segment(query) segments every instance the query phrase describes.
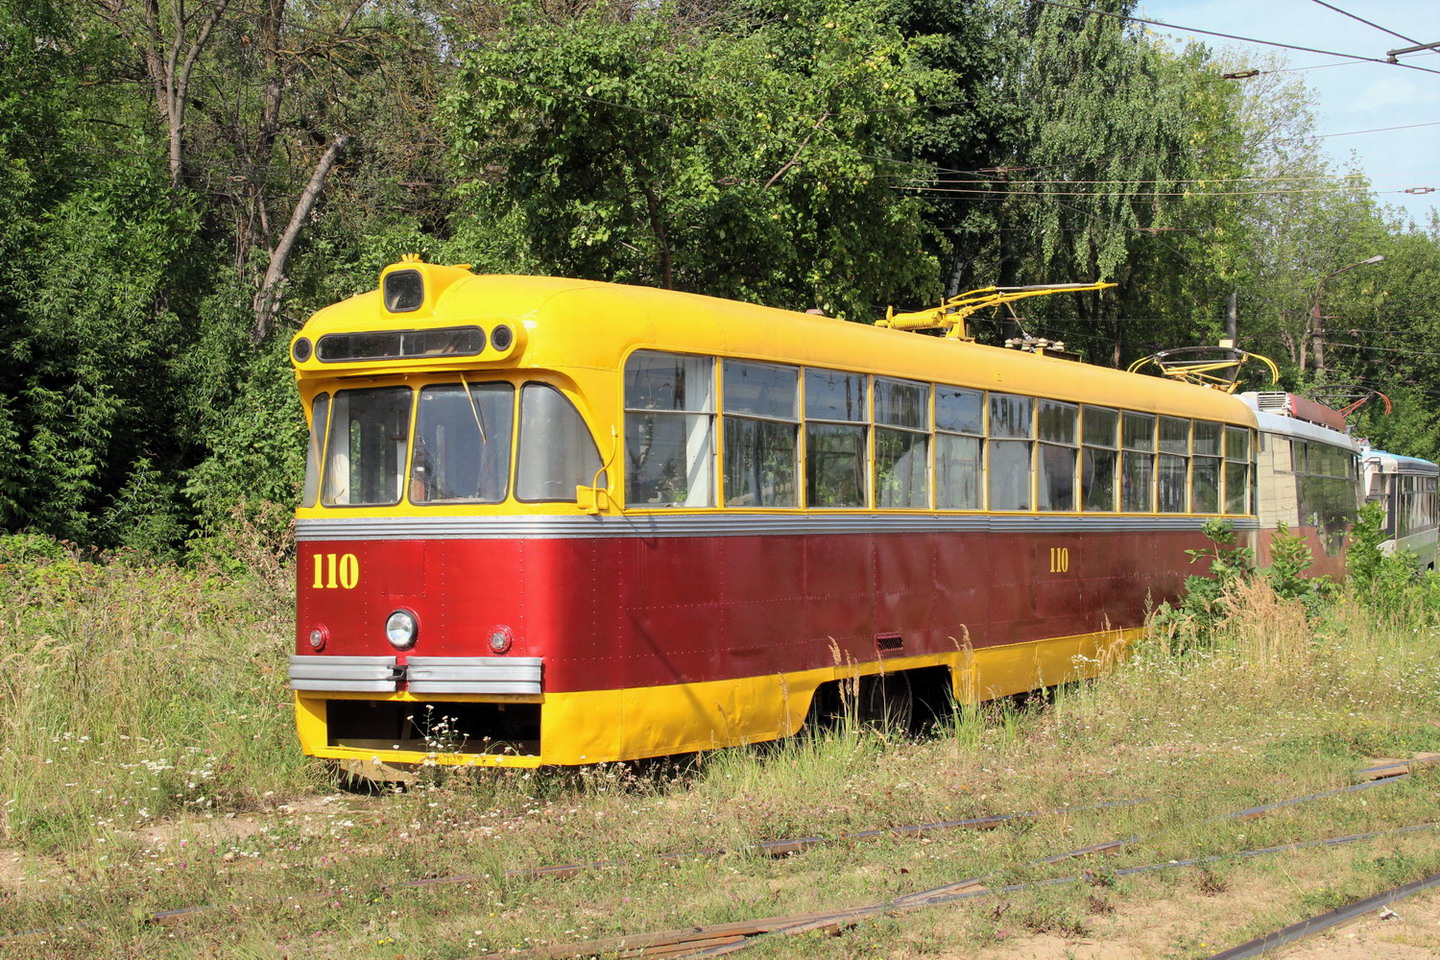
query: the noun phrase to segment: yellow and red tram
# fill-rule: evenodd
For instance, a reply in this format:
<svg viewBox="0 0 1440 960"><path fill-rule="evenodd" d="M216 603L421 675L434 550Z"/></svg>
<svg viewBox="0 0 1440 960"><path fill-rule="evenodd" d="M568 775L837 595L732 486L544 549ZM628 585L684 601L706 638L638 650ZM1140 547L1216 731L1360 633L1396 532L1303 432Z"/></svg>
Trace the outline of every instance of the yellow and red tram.
<svg viewBox="0 0 1440 960"><path fill-rule="evenodd" d="M1253 531L1257 415L1237 398L1212 390L1016 351L675 292L568 279L482 275L411 259L385 268L378 288L317 312L291 344L312 438L303 503L297 512L299 578L296 651L289 666L301 743L309 754L337 759L526 766L634 759L773 739L797 732L815 705L854 682L863 701L995 697L1090 675L1142 627L1146 605L1177 594L1206 520L1219 515Z"/></svg>

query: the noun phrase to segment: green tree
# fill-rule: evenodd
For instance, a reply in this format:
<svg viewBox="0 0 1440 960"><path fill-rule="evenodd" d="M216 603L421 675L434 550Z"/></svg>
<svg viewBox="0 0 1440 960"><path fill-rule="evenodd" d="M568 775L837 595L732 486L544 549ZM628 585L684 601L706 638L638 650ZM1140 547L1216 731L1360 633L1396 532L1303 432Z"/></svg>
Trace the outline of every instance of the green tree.
<svg viewBox="0 0 1440 960"><path fill-rule="evenodd" d="M918 204L890 189L899 125L891 118L913 105L917 73L905 40L883 23L884 3L791 0L732 7L723 25L701 31L667 6L616 13L598 6L563 27L523 7L502 39L466 56L444 114L461 174L472 179L463 196L474 216L519 230L519 257L546 263L566 274L667 287L869 319L890 303L933 298L936 267L923 248Z"/></svg>

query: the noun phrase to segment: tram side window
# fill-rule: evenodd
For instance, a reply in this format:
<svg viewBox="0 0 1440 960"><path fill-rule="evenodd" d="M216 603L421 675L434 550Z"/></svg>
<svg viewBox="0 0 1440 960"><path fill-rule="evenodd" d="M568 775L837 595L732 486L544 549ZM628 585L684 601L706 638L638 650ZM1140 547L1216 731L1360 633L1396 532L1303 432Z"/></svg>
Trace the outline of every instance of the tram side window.
<svg viewBox="0 0 1440 960"><path fill-rule="evenodd" d="M1220 423L1195 420L1193 426L1192 494L1191 510L1196 513L1220 513L1220 495L1223 431Z"/></svg>
<svg viewBox="0 0 1440 960"><path fill-rule="evenodd" d="M625 373L626 503L638 507L709 507L715 505L713 420L714 422L713 359L637 351L627 363Z"/></svg>
<svg viewBox="0 0 1440 960"><path fill-rule="evenodd" d="M327 443L322 502L326 505L391 505L399 502L408 441L412 391L405 386L337 391L335 395Z"/></svg>
<svg viewBox="0 0 1440 960"><path fill-rule="evenodd" d="M1247 494L1250 487L1248 475L1251 458L1250 453L1251 435L1248 429L1230 426L1225 426L1224 496L1224 512L1228 514L1244 514L1248 512Z"/></svg>
<svg viewBox="0 0 1440 960"><path fill-rule="evenodd" d="M307 455L302 501L302 505L306 507L315 506L319 493L319 483L321 463L321 456L324 450L329 411L329 394L321 393L314 398L312 405L310 440Z"/></svg>
<svg viewBox="0 0 1440 960"><path fill-rule="evenodd" d="M1041 399L1038 404L1038 430L1039 442L1037 497L1037 509L1051 511L1070 511L1075 509L1075 488L1078 446L1078 406Z"/></svg>
<svg viewBox="0 0 1440 960"><path fill-rule="evenodd" d="M798 368L728 360L723 362L724 409L724 505L739 507L795 507L799 505L797 478Z"/></svg>
<svg viewBox="0 0 1440 960"><path fill-rule="evenodd" d="M1375 476L1373 488L1368 499L1381 503L1385 510L1383 531L1388 539L1396 536L1398 506L1397 508L1398 496L1396 485L1398 477L1392 474L1379 473Z"/></svg>
<svg viewBox="0 0 1440 960"><path fill-rule="evenodd" d="M883 508L924 508L929 506L928 446L930 423L929 388L927 384L878 378L874 379L875 461L875 485L877 506Z"/></svg>
<svg viewBox="0 0 1440 960"><path fill-rule="evenodd" d="M864 375L812 369L805 372L806 455L807 461L806 494L808 507L865 507L868 501L866 474L867 415L866 395L867 379Z"/></svg>
<svg viewBox="0 0 1440 960"><path fill-rule="evenodd" d="M1121 489L1122 511L1147 513L1153 511L1155 431L1156 417L1149 414L1125 412L1122 418L1122 466Z"/></svg>
<svg viewBox="0 0 1440 960"><path fill-rule="evenodd" d="M938 385L935 389L935 456L937 509L977 510L982 507L983 448L985 397L984 392Z"/></svg>
<svg viewBox="0 0 1440 960"><path fill-rule="evenodd" d="M988 496L990 510L1030 510L1032 480L1033 400L1027 397L991 393L989 397L989 473Z"/></svg>
<svg viewBox="0 0 1440 960"><path fill-rule="evenodd" d="M1083 441L1081 467L1083 509L1088 512L1107 512L1116 510L1119 427L1119 414L1114 410L1084 405L1082 409Z"/></svg>
<svg viewBox="0 0 1440 960"><path fill-rule="evenodd" d="M1398 532L1399 537L1404 538L1414 532L1416 525L1416 477L1402 474L1399 478L1400 494L1400 520Z"/></svg>
<svg viewBox="0 0 1440 960"><path fill-rule="evenodd" d="M1297 441L1294 445L1297 492L1300 524L1316 528L1327 553L1336 553L1342 545L1345 527L1354 517L1357 506L1357 486L1352 473L1353 456L1350 451L1318 441Z"/></svg>
<svg viewBox="0 0 1440 960"><path fill-rule="evenodd" d="M1176 418L1160 417L1159 444L1160 453L1157 466L1157 488L1158 512L1185 512L1187 507L1186 486L1189 465L1188 458L1190 443L1190 420Z"/></svg>
<svg viewBox="0 0 1440 960"><path fill-rule="evenodd" d="M1436 524L1435 506L1437 478L1418 475L1398 475L1395 479L1400 490L1399 529L1396 535L1403 537L1434 530Z"/></svg>
<svg viewBox="0 0 1440 960"><path fill-rule="evenodd" d="M526 383L521 392L516 497L524 501L575 502L577 486L608 486L608 475L601 470L602 463L592 435L574 405L556 388L548 384Z"/></svg>
<svg viewBox="0 0 1440 960"><path fill-rule="evenodd" d="M427 386L421 390L408 499L417 504L464 502L498 503L507 498L515 389L508 383L458 383Z"/></svg>

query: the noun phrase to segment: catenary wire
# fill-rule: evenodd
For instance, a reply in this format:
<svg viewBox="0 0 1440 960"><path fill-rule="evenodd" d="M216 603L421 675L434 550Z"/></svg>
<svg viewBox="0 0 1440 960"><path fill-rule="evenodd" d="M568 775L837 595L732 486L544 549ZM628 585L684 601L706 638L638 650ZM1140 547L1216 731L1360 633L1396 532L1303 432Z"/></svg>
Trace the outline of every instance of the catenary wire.
<svg viewBox="0 0 1440 960"><path fill-rule="evenodd" d="M1418 40L1398 33L1375 23L1323 0L1311 0L1316 4L1367 25L1389 35L1406 41L1411 44L1420 44Z"/></svg>
<svg viewBox="0 0 1440 960"><path fill-rule="evenodd" d="M1083 14L1107 17L1128 22L1143 24L1166 30L1202 34L1241 42L1252 43L1303 52L1342 57L1359 62L1369 62L1391 66L1398 66L1440 75L1440 70L1433 69L1403 62L1393 62L1389 60L1301 46L1224 33L1098 10L1079 7L1051 0L1034 0L1039 4Z"/></svg>

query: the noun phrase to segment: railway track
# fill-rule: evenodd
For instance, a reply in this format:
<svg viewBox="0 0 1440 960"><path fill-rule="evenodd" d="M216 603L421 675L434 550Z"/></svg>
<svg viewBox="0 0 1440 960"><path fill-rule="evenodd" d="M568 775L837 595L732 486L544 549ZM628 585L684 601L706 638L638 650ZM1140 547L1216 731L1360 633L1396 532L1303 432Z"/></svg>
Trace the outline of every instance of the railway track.
<svg viewBox="0 0 1440 960"><path fill-rule="evenodd" d="M687 957L720 956L746 949L765 939L819 931L838 932L868 920L976 898L1036 888L1086 882L1084 873L1072 876L990 887L985 876L969 878L879 902L828 911L778 916L548 946L528 951L485 954L477 960L550 960L611 954L623 957ZM1245 859L1310 848L1342 845L1381 837L1440 830L1440 823L1427 822L1385 831L1375 831L1232 852L1227 854L1122 868L1111 871L1118 877L1204 865L1232 859ZM1283 808L1403 781L1417 769L1440 762L1440 757L1375 766L1355 772L1359 783L1226 813L1206 822L1251 820ZM1025 868L1043 867L1068 860L1117 852L1140 841L1133 835L1075 849L1027 862Z"/></svg>
<svg viewBox="0 0 1440 960"><path fill-rule="evenodd" d="M831 911L779 916L544 947L506 957L554 958L614 953L626 956L689 956L714 955L746 948L761 938L846 928L864 920L992 894L1081 881L1084 875L996 887L986 886L986 876L967 878L880 902ZM990 830L1008 824L1057 815L1128 807L1156 802L1146 797L1093 804L848 832L832 838L815 836L777 840L735 848L712 848L643 858L663 862L676 862L742 852L779 857L798 855L823 844L861 841L887 836L912 836L957 829ZM1211 821L1255 819L1282 808L1401 782L1423 767L1440 764L1440 756L1381 765L1355 771L1357 783L1222 814ZM1316 846L1355 842L1385 834L1381 832L1318 840L1186 861L1176 861L1112 871L1118 876ZM506 878L568 878L590 870L613 868L635 863L636 859L611 859L507 870ZM1068 860L1114 853L1136 844L1141 837L1131 835L1029 861L1023 868L1048 866ZM175 926L234 906L203 904L147 913L142 920L149 925ZM379 893L438 888L480 881L476 875L461 874L399 882L382 888ZM60 932L59 927L0 935L0 946ZM275 899L275 904L325 898L325 894ZM1436 824L1417 824L1394 832L1432 830ZM67 925L64 930L84 929L86 922Z"/></svg>
<svg viewBox="0 0 1440 960"><path fill-rule="evenodd" d="M788 915L557 945L531 950L480 955L476 960L559 960L566 958L613 955L625 958L642 957L702 957L727 955L754 946L762 939L819 931L839 932L864 921L972 899L1039 888L1088 882L1089 877L1084 874L990 887L979 877L899 898L832 911ZM1331 837L1202 857L1120 868L1110 871L1117 877L1193 867L1235 859L1246 859L1325 846L1338 846L1383 837L1440 830L1440 822L1429 822L1392 829ZM1078 849L1033 863L1050 863L1069 858L1119 850L1120 843Z"/></svg>
<svg viewBox="0 0 1440 960"><path fill-rule="evenodd" d="M1307 938L1358 920L1368 914L1383 910L1403 899L1440 886L1440 872L1301 921L1229 949L1211 955L1207 960L1245 960L1275 951Z"/></svg>

